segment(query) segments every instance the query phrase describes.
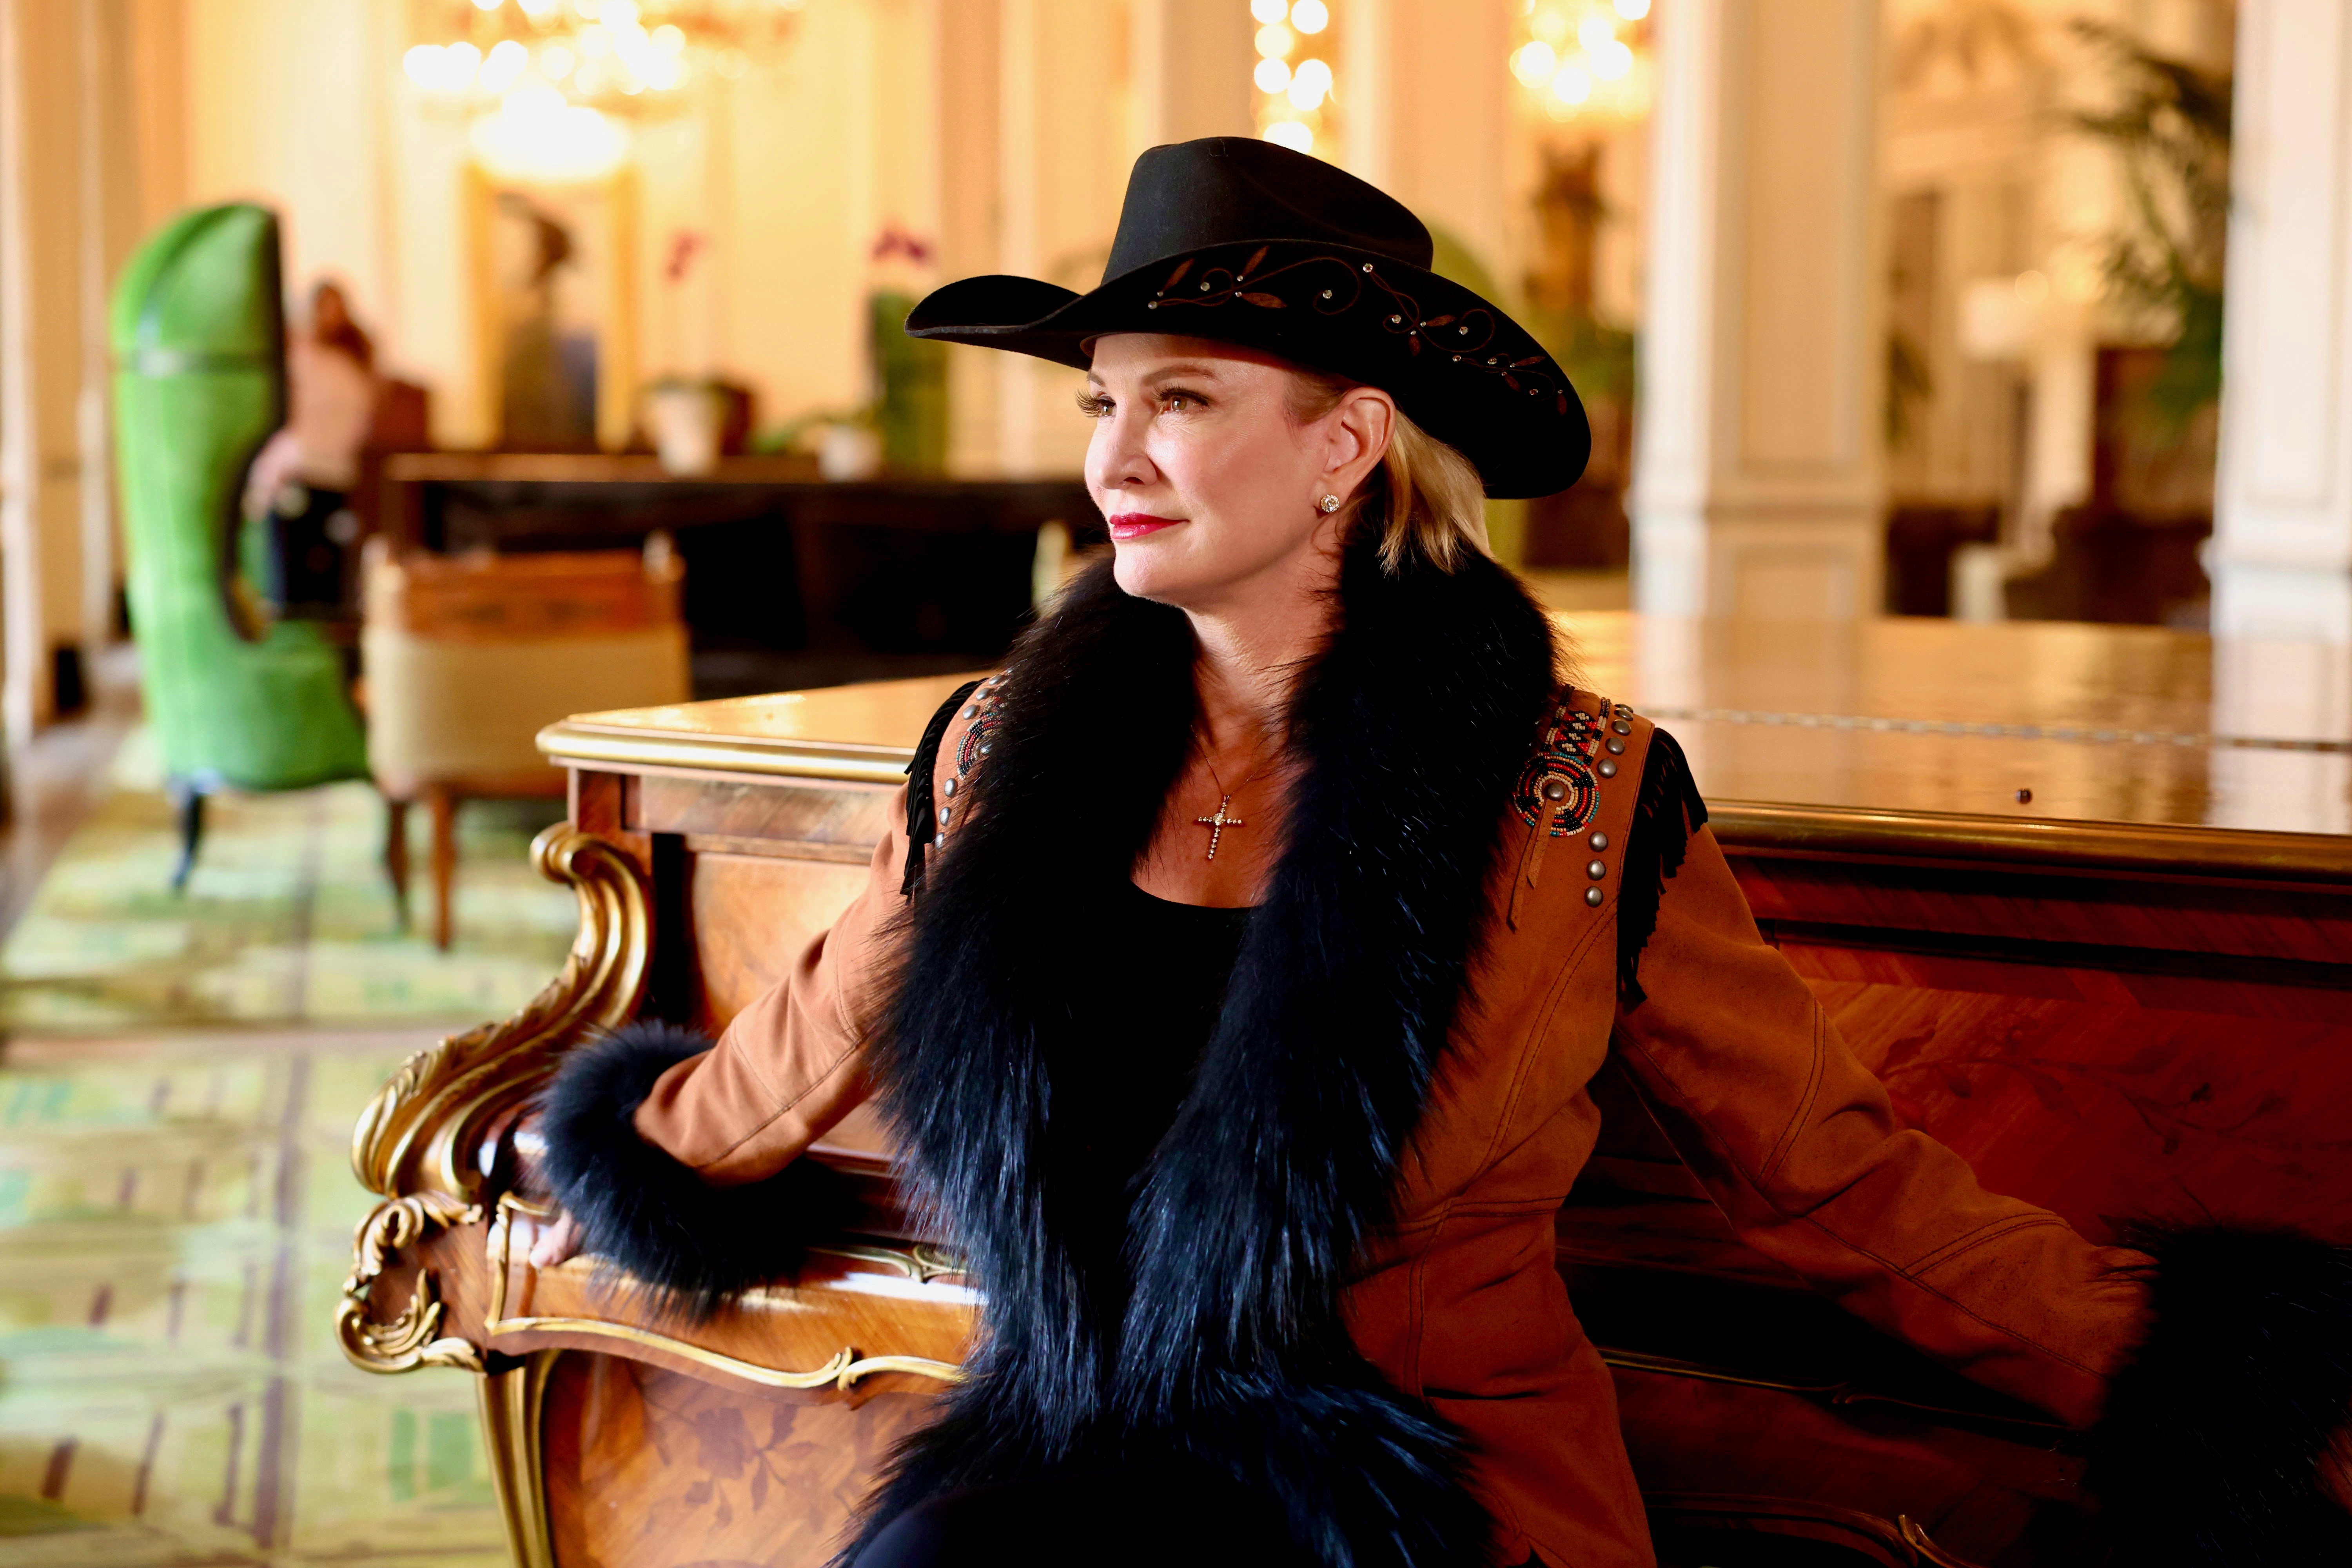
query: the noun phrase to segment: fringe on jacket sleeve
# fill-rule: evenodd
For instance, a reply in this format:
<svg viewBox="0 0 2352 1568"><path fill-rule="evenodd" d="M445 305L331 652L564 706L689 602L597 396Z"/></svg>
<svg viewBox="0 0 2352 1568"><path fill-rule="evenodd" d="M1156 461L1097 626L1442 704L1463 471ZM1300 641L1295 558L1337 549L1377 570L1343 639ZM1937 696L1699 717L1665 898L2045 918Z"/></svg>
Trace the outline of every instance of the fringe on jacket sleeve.
<svg viewBox="0 0 2352 1568"><path fill-rule="evenodd" d="M1618 991L1622 1006L1631 1009L1647 999L1638 974L1641 957L1654 931L1664 883L1682 868L1689 837L1707 824L1707 809L1692 779L1685 756L1670 732L1657 728L1650 739L1623 860L1623 881L1619 901L1617 937Z"/></svg>
<svg viewBox="0 0 2352 1568"><path fill-rule="evenodd" d="M899 890L909 899L920 889L924 876L926 851L938 832L934 787L938 752L957 710L981 685L977 680L961 685L930 718L907 769L906 816L907 848Z"/></svg>
<svg viewBox="0 0 2352 1568"><path fill-rule="evenodd" d="M711 1048L712 1042L696 1031L643 1020L568 1053L540 1101L540 1128L546 1148L541 1168L556 1197L579 1226L585 1251L609 1260L640 1281L667 1289L694 1318L707 1317L726 1295L792 1272L812 1237L836 1229L846 1210L845 1194L835 1172L807 1160L798 1160L766 1180L731 1186L716 1185L636 1132L633 1116L661 1075L675 1064Z"/></svg>

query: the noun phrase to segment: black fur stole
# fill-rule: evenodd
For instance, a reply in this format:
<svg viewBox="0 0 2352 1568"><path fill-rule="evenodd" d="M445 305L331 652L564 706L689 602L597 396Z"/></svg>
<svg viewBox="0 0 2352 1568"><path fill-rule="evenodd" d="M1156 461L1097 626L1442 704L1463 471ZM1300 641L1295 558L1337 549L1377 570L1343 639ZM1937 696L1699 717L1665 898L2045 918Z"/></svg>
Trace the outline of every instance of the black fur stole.
<svg viewBox="0 0 2352 1568"><path fill-rule="evenodd" d="M1129 1225L1132 1289L1120 1321L1100 1321L1041 1152L1055 1107L1047 1063L1067 1021L1062 977L1097 952L1107 904L1145 848L1193 735L1192 637L1181 612L1123 595L1105 562L1071 588L1060 610L1026 637L1009 668L971 823L930 858L887 1027L875 1047L877 1083L916 1187L965 1251L989 1302L982 1341L936 1422L903 1446L867 1517L866 1533L938 1491L1072 1467L1131 1464L1206 1468L1274 1501L1306 1554L1334 1568L1478 1564L1488 1560L1492 1522L1463 1486L1459 1437L1426 1407L1390 1386L1353 1348L1340 1313L1340 1295L1365 1237L1384 1222L1487 915L1486 892L1511 789L1556 683L1549 625L1509 574L1479 556L1450 574L1415 564L1392 576L1360 545L1345 561L1335 629L1296 689L1288 733L1301 767L1284 854L1239 955L1223 1012L1176 1122L1152 1158Z"/></svg>
<svg viewBox="0 0 2352 1568"><path fill-rule="evenodd" d="M2126 1238L2156 1259L2148 1277L2151 1328L2128 1364L2114 1376L2102 1418L2092 1434L2087 1485L2098 1500L2116 1562L2160 1568L2305 1568L2352 1562L2352 1517L2321 1488L2318 1466L2352 1415L2352 1249L2287 1232L2208 1227Z"/></svg>
<svg viewBox="0 0 2352 1568"><path fill-rule="evenodd" d="M633 1114L667 1068L710 1047L711 1041L695 1031L651 1020L636 1022L572 1050L539 1100L546 1181L582 1230L583 1250L619 1267L627 1277L667 1291L646 1298L651 1309L706 1318L724 1296L789 1273L798 1265L806 1240L837 1231L850 1209L836 1174L813 1161L796 1161L764 1181L720 1187L635 1133Z"/></svg>

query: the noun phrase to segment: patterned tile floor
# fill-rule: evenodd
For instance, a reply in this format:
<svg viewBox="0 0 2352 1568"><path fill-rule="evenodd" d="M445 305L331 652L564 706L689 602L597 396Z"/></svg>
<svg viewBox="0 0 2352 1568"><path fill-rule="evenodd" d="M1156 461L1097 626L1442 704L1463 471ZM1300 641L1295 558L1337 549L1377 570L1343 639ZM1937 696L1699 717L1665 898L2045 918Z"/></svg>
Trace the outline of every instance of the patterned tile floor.
<svg viewBox="0 0 2352 1568"><path fill-rule="evenodd" d="M501 1014L544 984L569 942L576 921L571 894L539 879L524 858L530 833L561 811L540 802L476 802L462 812L454 950L436 953L417 929L401 933L381 864L383 805L371 786L359 782L269 796L220 796L210 803L203 849L184 896L167 886L177 838L143 731L135 731L113 762L113 785L72 836L0 952L0 1029L11 1034L242 1023L377 1024L404 1019L474 1022ZM419 815L412 814L413 864L425 863Z"/></svg>
<svg viewBox="0 0 2352 1568"><path fill-rule="evenodd" d="M458 949L447 956L393 930L391 901L375 869L380 812L365 785L220 805L186 900L163 890L172 848L169 816L132 751L0 952L0 1563L14 1568L131 1568L185 1564L501 1565L505 1560L467 1376L433 1370L387 1380L352 1370L334 1346L330 1324L355 1223L371 1201L349 1173L345 1151L356 1110L404 1054L451 1028L513 1010L554 972L573 926L571 895L537 879L521 859L530 823L489 810L473 816L461 872Z"/></svg>

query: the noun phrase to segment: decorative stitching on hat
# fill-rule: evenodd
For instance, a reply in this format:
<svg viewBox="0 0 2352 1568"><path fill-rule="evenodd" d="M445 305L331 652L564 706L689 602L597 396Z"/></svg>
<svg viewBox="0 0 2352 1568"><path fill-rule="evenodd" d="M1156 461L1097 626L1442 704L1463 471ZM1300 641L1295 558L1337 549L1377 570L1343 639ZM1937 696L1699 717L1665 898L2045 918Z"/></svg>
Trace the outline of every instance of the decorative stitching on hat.
<svg viewBox="0 0 2352 1568"><path fill-rule="evenodd" d="M1418 300L1383 278L1370 261L1356 265L1336 256L1309 257L1255 276L1271 248L1262 244L1237 270L1218 265L1202 269L1191 292L1172 292L1191 276L1199 257L1181 259L1146 309L1182 306L1218 307L1236 299L1261 310L1290 309L1291 301L1264 287L1274 279L1318 266L1337 267L1349 284L1344 300L1336 283L1319 290L1307 304L1319 315L1339 316L1361 301L1367 279L1387 295L1391 307L1381 323L1386 331L1405 337L1410 353L1418 355L1425 343L1449 355L1452 361L1500 378L1509 388L1538 397L1552 390L1557 411L1564 416L1570 408L1570 394L1548 371L1532 368L1549 363L1543 353L1510 359L1488 353L1498 329L1494 312L1483 307L1424 319Z"/></svg>

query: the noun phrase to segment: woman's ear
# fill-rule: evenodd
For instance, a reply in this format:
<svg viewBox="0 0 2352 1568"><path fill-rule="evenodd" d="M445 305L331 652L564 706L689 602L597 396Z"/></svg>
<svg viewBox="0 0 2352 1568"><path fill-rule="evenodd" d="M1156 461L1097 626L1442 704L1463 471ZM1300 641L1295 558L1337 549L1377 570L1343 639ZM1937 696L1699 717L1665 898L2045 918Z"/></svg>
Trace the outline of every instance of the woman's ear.
<svg viewBox="0 0 2352 1568"><path fill-rule="evenodd" d="M1377 388L1358 385L1344 394L1330 414L1328 470L1332 490L1345 497L1352 492L1383 459L1395 428L1396 410L1391 396Z"/></svg>

